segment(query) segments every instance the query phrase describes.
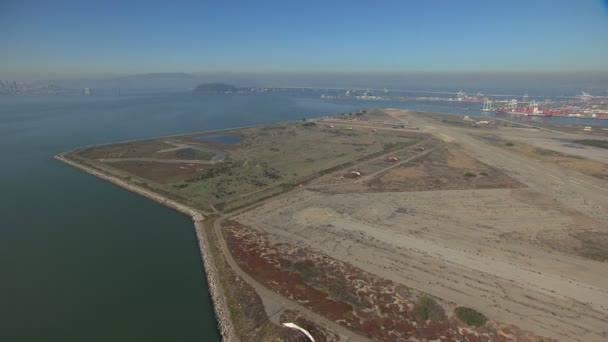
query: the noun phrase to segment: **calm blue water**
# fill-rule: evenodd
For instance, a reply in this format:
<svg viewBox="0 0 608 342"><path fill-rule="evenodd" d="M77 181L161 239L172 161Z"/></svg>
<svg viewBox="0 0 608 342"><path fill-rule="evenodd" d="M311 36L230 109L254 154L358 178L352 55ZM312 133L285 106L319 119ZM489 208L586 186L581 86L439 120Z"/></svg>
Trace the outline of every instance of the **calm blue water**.
<svg viewBox="0 0 608 342"><path fill-rule="evenodd" d="M323 102L319 99L310 99L271 94L209 96L187 93L85 96L77 95L0 97L0 189L2 193L0 207L0 341L215 341L219 338L211 309L194 231L187 217L53 160L53 154L83 145L297 119L354 110L362 106L357 104Z"/></svg>

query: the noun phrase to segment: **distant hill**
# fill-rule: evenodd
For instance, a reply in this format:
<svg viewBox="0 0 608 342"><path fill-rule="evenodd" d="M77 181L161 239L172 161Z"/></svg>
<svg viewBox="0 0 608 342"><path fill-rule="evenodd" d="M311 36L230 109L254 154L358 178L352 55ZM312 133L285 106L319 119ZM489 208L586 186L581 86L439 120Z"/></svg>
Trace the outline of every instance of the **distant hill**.
<svg viewBox="0 0 608 342"><path fill-rule="evenodd" d="M201 84L197 86L194 90L195 92L200 93L212 93L214 94L230 92L236 92L239 90L236 86L228 84L220 83L204 83L206 84Z"/></svg>
<svg viewBox="0 0 608 342"><path fill-rule="evenodd" d="M86 87L97 89L101 88L122 89L191 89L205 80L203 77L191 74L181 73L152 73L150 74L141 74L102 78L79 79L67 80L56 80L52 82L66 88L79 89Z"/></svg>

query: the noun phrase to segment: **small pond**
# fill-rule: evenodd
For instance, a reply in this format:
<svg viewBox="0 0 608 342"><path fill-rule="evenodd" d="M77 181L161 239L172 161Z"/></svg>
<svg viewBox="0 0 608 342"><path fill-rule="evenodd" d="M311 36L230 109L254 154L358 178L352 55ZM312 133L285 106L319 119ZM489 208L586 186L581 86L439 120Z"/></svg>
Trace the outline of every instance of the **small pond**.
<svg viewBox="0 0 608 342"><path fill-rule="evenodd" d="M214 135L204 135L196 137L195 139L203 141L209 141L221 144L227 145L231 145L238 144L242 138L238 135L232 134L216 134Z"/></svg>

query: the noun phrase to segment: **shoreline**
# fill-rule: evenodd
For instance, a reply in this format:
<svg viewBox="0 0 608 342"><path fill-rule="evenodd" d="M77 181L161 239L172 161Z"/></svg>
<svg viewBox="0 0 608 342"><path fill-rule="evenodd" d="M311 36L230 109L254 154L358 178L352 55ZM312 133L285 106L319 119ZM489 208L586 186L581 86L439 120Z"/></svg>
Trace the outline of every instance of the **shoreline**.
<svg viewBox="0 0 608 342"><path fill-rule="evenodd" d="M65 152L55 155L53 158L68 165L134 193L163 205L188 216L192 219L196 237L198 241L200 255L203 265L203 269L207 282L208 290L212 305L218 330L220 334L222 341L239 341L230 320L223 292L220 288L214 257L209 251L209 242L204 235L204 223L205 217L197 210L175 201L167 198L147 189L131 184L119 178L105 174L99 171L65 158Z"/></svg>

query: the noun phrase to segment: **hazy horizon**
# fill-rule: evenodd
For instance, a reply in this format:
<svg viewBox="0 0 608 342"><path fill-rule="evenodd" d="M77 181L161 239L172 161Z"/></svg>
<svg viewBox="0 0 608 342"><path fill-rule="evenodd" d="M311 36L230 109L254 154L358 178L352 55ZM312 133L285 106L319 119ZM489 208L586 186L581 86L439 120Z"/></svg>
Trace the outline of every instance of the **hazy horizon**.
<svg viewBox="0 0 608 342"><path fill-rule="evenodd" d="M608 45L604 42L608 34L608 2L599 0L567 1L512 1L507 4L472 0L457 2L439 0L413 3L398 1L352 3L347 1L294 3L284 1L221 3L202 1L184 1L177 5L125 2L118 8L111 3L90 3L63 0L54 2L38 1L5 1L0 4L0 21L4 24L0 34L0 42L5 49L0 70L0 78L30 80L124 77L128 75L176 71L199 74L325 74L439 73L447 75L455 73L574 73L585 74L608 73Z"/></svg>
<svg viewBox="0 0 608 342"><path fill-rule="evenodd" d="M16 80L20 82L36 84L50 84L69 89L77 89L87 87L102 89L191 89L202 83L221 82L243 87L272 87L276 88L287 87L336 88L356 88L446 91L477 91L501 93L510 92L526 92L542 94L567 95L577 94L582 90L598 95L608 95L608 72L458 72L357 72L316 72L312 73L294 72L224 72L200 73L157 73L118 75L102 75L61 79L31 80ZM0 81L13 80L0 74Z"/></svg>

